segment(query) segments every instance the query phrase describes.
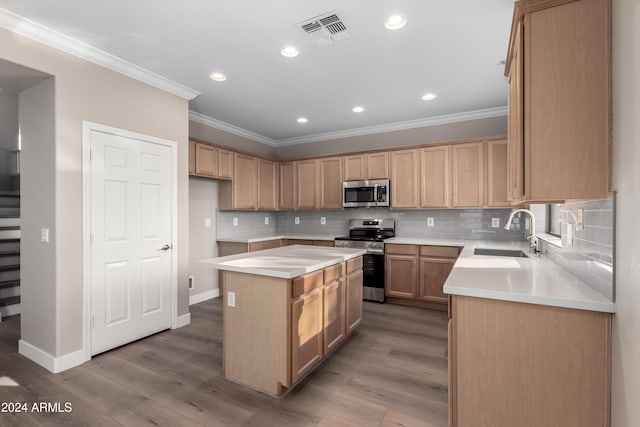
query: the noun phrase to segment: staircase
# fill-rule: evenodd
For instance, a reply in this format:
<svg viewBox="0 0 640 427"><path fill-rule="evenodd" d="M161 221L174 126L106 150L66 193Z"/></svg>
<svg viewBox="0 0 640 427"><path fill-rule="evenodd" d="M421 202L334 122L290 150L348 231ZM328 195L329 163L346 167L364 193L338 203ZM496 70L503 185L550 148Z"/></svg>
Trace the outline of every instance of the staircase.
<svg viewBox="0 0 640 427"><path fill-rule="evenodd" d="M20 313L20 197L19 192L8 191L0 192L0 323L4 317L15 315Z"/></svg>

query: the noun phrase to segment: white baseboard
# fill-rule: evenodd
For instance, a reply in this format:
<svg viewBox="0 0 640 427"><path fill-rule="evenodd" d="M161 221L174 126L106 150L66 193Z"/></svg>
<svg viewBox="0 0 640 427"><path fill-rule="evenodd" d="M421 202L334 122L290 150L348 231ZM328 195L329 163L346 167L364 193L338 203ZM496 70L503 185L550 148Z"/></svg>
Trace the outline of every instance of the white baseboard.
<svg viewBox="0 0 640 427"><path fill-rule="evenodd" d="M44 351L20 339L18 349L19 353L53 373L58 373L82 364L88 360L84 350L81 350L58 357L55 357Z"/></svg>
<svg viewBox="0 0 640 427"><path fill-rule="evenodd" d="M191 295L190 294L189 301L189 305L193 305L211 299L219 297L219 289L213 289L215 290L207 291L199 294Z"/></svg>
<svg viewBox="0 0 640 427"><path fill-rule="evenodd" d="M185 326L189 325L191 320L191 316L190 313L188 313L177 317L176 324L176 329Z"/></svg>

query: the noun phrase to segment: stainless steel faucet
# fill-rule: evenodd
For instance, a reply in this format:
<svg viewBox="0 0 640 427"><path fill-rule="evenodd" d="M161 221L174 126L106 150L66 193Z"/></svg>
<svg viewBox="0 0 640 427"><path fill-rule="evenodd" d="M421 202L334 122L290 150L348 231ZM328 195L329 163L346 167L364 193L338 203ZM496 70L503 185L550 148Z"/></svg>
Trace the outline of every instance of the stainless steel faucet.
<svg viewBox="0 0 640 427"><path fill-rule="evenodd" d="M515 214L522 212L528 214L531 218L530 231L530 235L525 239L529 240L530 246L530 250L534 251L536 255L539 255L539 244L538 239L535 234L535 217L532 211L525 209L517 209L512 211L504 228L506 230L510 230L511 225Z"/></svg>

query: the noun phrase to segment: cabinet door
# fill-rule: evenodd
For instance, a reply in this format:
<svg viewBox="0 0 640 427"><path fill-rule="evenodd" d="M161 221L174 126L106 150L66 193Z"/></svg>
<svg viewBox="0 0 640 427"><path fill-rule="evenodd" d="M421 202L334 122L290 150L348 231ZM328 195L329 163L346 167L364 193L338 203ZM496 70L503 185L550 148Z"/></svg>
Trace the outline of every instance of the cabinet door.
<svg viewBox="0 0 640 427"><path fill-rule="evenodd" d="M292 318L291 327L291 343L292 347L291 356L291 365L292 382L294 383L298 380L318 362L320 361L323 355L323 305L322 301L323 293L323 288L318 288L301 296L291 302L291 314Z"/></svg>
<svg viewBox="0 0 640 427"><path fill-rule="evenodd" d="M198 175L214 177L217 176L217 172L218 160L217 156L218 152L216 148L206 144L196 143L195 164L195 173Z"/></svg>
<svg viewBox="0 0 640 427"><path fill-rule="evenodd" d="M189 175L191 175L195 174L196 166L196 143L193 141L189 141Z"/></svg>
<svg viewBox="0 0 640 427"><path fill-rule="evenodd" d="M228 179L233 179L233 152L226 150L222 149L218 149L218 170L217 174L219 178Z"/></svg>
<svg viewBox="0 0 640 427"><path fill-rule="evenodd" d="M294 199L295 191L294 179L295 175L294 171L295 169L293 161L279 164L279 206L279 210L293 210L295 207Z"/></svg>
<svg viewBox="0 0 640 427"><path fill-rule="evenodd" d="M411 299L415 299L417 291L417 256L407 255L385 255L385 294L389 297L393 297Z"/></svg>
<svg viewBox="0 0 640 427"><path fill-rule="evenodd" d="M450 198L451 193L450 180L450 146L438 146L440 147L425 148L421 150L421 202L420 200L421 207L430 208L443 208L450 207L451 203Z"/></svg>
<svg viewBox="0 0 640 427"><path fill-rule="evenodd" d="M233 189L233 209L250 209L255 210L257 206L257 159L251 156L238 153L234 153L234 170L232 187Z"/></svg>
<svg viewBox="0 0 640 427"><path fill-rule="evenodd" d="M509 207L510 203L507 196L507 140L499 140L497 141L488 141L486 146L487 150L487 184L486 193L487 201L486 205L490 207Z"/></svg>
<svg viewBox="0 0 640 427"><path fill-rule="evenodd" d="M258 159L258 180L257 184L258 190L258 210L276 210L277 206L277 165L275 162L263 159Z"/></svg>
<svg viewBox="0 0 640 427"><path fill-rule="evenodd" d="M344 339L346 335L345 302L345 291L344 276L324 286L323 309L323 332L324 354L327 354L339 345Z"/></svg>
<svg viewBox="0 0 640 427"><path fill-rule="evenodd" d="M447 297L442 289L447 278L453 267L455 259L441 259L437 258L419 257L419 284L418 289L419 291L418 298L422 300L435 302L448 303Z"/></svg>
<svg viewBox="0 0 640 427"><path fill-rule="evenodd" d="M344 180L348 181L351 180L361 180L366 179L366 164L365 155L360 155L346 156L343 158L343 162Z"/></svg>
<svg viewBox="0 0 640 427"><path fill-rule="evenodd" d="M366 179L389 179L389 152L380 152L378 153L371 153L365 155L366 165Z"/></svg>
<svg viewBox="0 0 640 427"><path fill-rule="evenodd" d="M482 207L484 203L484 157L483 142L476 143L458 144L452 146L453 168L453 207Z"/></svg>
<svg viewBox="0 0 640 427"><path fill-rule="evenodd" d="M325 209L342 209L342 162L340 157L333 157L331 158L324 158L319 160L320 178L320 208Z"/></svg>
<svg viewBox="0 0 640 427"><path fill-rule="evenodd" d="M259 242L255 242L249 243L248 248L248 252L252 252L269 249L280 247L282 246L282 239L275 239L273 240L263 241Z"/></svg>
<svg viewBox="0 0 640 427"><path fill-rule="evenodd" d="M419 150L403 150L391 152L391 207L396 209L405 208L417 208L419 205L419 195L418 191L419 183Z"/></svg>
<svg viewBox="0 0 640 427"><path fill-rule="evenodd" d="M315 210L318 204L316 195L318 191L317 189L318 181L318 161L313 159L309 160L295 161L295 170L296 202L296 209L303 210Z"/></svg>
<svg viewBox="0 0 640 427"><path fill-rule="evenodd" d="M524 186L524 175L523 100L524 93L523 88L523 58L522 25L518 24L517 30L515 34L514 49L510 66L509 79L509 104L508 127L508 154L507 165L508 171L507 192L507 196L512 203L517 203L525 199Z"/></svg>
<svg viewBox="0 0 640 427"><path fill-rule="evenodd" d="M346 303L346 331L348 335L359 325L362 319L363 299L363 271L359 269L347 275L345 283Z"/></svg>

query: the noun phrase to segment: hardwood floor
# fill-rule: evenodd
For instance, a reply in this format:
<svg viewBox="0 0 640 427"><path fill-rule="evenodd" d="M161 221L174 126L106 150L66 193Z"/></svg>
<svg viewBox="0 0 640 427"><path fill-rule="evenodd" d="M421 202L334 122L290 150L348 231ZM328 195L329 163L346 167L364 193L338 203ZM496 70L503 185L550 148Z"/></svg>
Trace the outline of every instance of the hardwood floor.
<svg viewBox="0 0 640 427"><path fill-rule="evenodd" d="M329 426L333 427L364 426L447 426L447 313L418 308L365 302L363 322L346 343L281 401L227 381L221 375L221 301L217 299L191 306L191 325L161 333L94 357L90 362L59 374L52 374L17 353L19 334L19 315L4 319L0 326L0 377L8 376L20 385L11 387L0 384L0 403L49 402L71 403L73 411L66 413L0 413L0 426L48 426L53 425L92 426L138 426L147 425L174 426Z"/></svg>

